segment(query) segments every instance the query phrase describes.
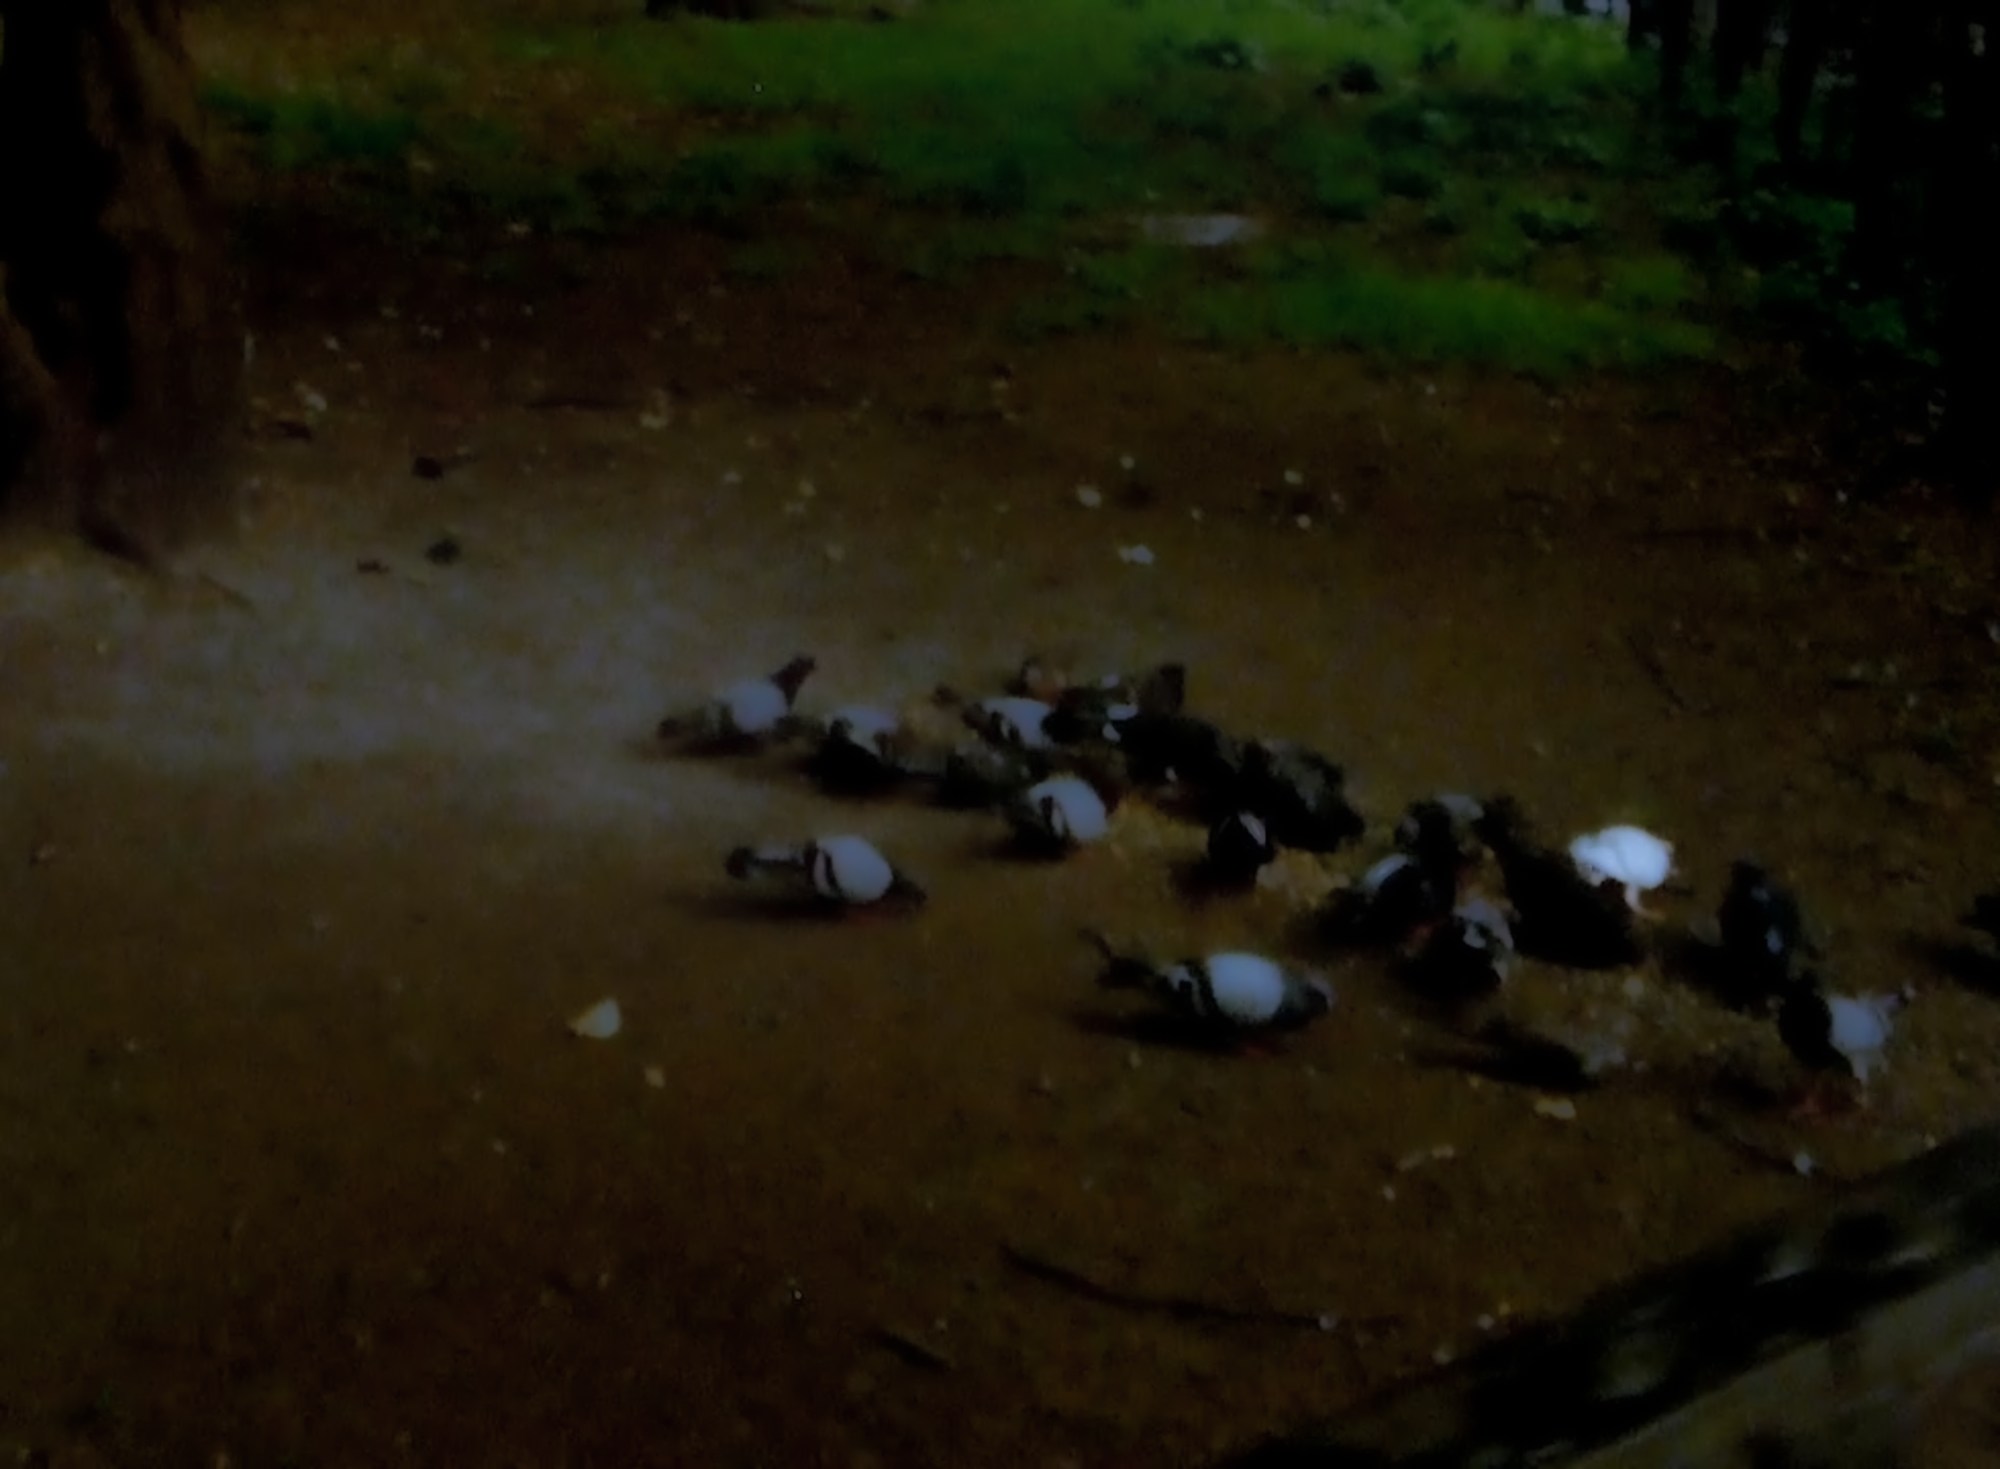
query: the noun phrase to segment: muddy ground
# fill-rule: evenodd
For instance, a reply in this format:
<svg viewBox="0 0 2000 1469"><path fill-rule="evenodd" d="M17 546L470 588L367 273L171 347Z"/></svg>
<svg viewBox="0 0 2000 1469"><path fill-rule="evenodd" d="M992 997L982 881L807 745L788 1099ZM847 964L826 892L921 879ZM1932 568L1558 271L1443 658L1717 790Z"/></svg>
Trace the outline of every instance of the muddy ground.
<svg viewBox="0 0 2000 1469"><path fill-rule="evenodd" d="M748 289L701 243L664 241L533 268L501 287L433 261L338 246L259 258L243 530L161 579L34 537L7 542L0 591L0 1444L49 1465L1180 1465L1399 1379L1990 1114L2000 1010L1954 945L1968 895L1997 880L1994 536L1917 496L1862 504L1763 369L1553 388L1281 352L1225 357L1136 338L1029 345L970 332L951 293L840 268ZM808 706L992 686L1031 648L1102 669L1184 658L1195 707L1246 729L1308 738L1344 760L1379 836L1406 800L1439 787L1515 791L1555 834L1632 818L1675 839L1685 887L1662 900L1655 959L1629 976L1524 969L1508 1002L1523 1017L1623 1040L1635 1066L1553 1118L1530 1092L1427 1063L1437 1038L1373 957L1322 956L1341 987L1336 1013L1268 1058L1155 1045L1092 985L1084 922L1172 950L1238 944L1306 954L1301 906L1377 850L1300 860L1251 897L1195 904L1172 878L1200 833L1137 804L1107 846L1054 866L1005 858L994 817L828 799L782 758L672 759L648 739L658 718L719 682L814 651ZM1918 989L1864 1115L1803 1125L1744 1100L1792 1079L1770 1025L1720 1006L1675 957L1744 851L1793 877L1822 926L1842 985ZM729 887L720 858L737 841L846 828L876 837L933 892L919 917L848 924L776 917ZM626 1028L603 1043L567 1036L566 1018L615 995ZM1019 1267L1024 1256L1094 1279L1103 1299Z"/></svg>

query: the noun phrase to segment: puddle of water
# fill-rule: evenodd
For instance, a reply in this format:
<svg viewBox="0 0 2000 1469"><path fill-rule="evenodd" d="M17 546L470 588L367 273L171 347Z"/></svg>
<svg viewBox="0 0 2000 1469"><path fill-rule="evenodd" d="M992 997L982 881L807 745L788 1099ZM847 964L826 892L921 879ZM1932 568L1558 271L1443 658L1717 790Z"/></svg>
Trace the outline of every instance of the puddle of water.
<svg viewBox="0 0 2000 1469"><path fill-rule="evenodd" d="M1263 237L1267 231L1262 221L1250 216L1235 214L1199 214L1195 215L1146 215L1139 220L1141 237L1149 243L1168 244L1194 248L1214 248L1249 243Z"/></svg>

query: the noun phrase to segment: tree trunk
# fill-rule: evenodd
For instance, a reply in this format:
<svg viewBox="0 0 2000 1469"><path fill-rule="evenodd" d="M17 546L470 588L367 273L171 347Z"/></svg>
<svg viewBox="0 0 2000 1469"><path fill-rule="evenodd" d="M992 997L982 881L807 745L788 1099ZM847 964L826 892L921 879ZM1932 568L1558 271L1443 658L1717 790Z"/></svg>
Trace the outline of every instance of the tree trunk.
<svg viewBox="0 0 2000 1469"><path fill-rule="evenodd" d="M18 482L26 468L31 453L45 437L47 427L59 411L59 389L42 362L29 335L5 308L5 274L0 272L0 488Z"/></svg>
<svg viewBox="0 0 2000 1469"><path fill-rule="evenodd" d="M1661 98L1668 112L1678 112L1684 100L1688 69L1693 50L1695 10L1694 0L1658 0L1657 16L1660 29L1660 60Z"/></svg>
<svg viewBox="0 0 2000 1469"><path fill-rule="evenodd" d="M1727 178L1735 174L1740 126L1738 103L1746 74L1759 68L1771 22L1773 0L1718 0L1709 46L1719 108L1708 129L1706 153Z"/></svg>
<svg viewBox="0 0 2000 1469"><path fill-rule="evenodd" d="M1659 0L1629 0L1627 13L1626 44L1628 50L1635 51L1643 50L1658 33L1659 25L1658 17Z"/></svg>
<svg viewBox="0 0 2000 1469"><path fill-rule="evenodd" d="M1983 508L1991 507L2000 488L2000 462L1991 415L2000 407L2000 228L1995 206L2000 197L2000 67L1994 60L1996 6L1989 0L1979 10L1965 0L1955 0L1947 13L1944 66L1946 131L1941 169L1940 255L1946 302L1942 347L1946 410L1940 438L1948 472L1967 501Z"/></svg>
<svg viewBox="0 0 2000 1469"><path fill-rule="evenodd" d="M1804 129L1817 79L1826 60L1832 37L1834 0L1791 0L1787 24L1787 38L1779 70L1777 110L1774 124L1775 142L1780 162L1787 172L1796 176L1803 164Z"/></svg>
<svg viewBox="0 0 2000 1469"><path fill-rule="evenodd" d="M1893 289L1900 282L1909 251L1907 184L1913 170L1913 107L1919 84L1919 70L1935 13L1927 0L1912 5L1898 0L1865 0L1858 27L1857 100L1853 195L1856 216L1851 273L1864 291L1879 293Z"/></svg>
<svg viewBox="0 0 2000 1469"><path fill-rule="evenodd" d="M181 43L179 0L72 0L63 4L0 2L0 265L0 499L5 499L11 467L17 495L68 518L94 536L144 547L212 525L231 503L218 452L234 415L241 372L240 338L198 143L201 119L192 65Z"/></svg>
<svg viewBox="0 0 2000 1469"><path fill-rule="evenodd" d="M1719 0L1712 50L1718 95L1724 102L1733 103L1739 95L1746 74L1760 69L1773 16L1773 0Z"/></svg>

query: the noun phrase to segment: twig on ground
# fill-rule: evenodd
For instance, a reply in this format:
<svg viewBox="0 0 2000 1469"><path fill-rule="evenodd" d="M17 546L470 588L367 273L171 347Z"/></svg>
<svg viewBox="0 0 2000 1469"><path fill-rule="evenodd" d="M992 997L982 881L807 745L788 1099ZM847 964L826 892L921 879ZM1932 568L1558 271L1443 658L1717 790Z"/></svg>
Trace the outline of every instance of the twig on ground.
<svg viewBox="0 0 2000 1469"><path fill-rule="evenodd" d="M871 1334L877 1343L909 1364L940 1372L948 1372L954 1369L955 1364L950 1356L911 1331L885 1323L876 1326Z"/></svg>
<svg viewBox="0 0 2000 1469"><path fill-rule="evenodd" d="M1084 1270L1008 1243L1001 1248L1006 1264L1023 1273L1096 1302L1128 1310L1157 1313L1181 1320L1272 1326L1331 1331L1343 1326L1364 1328L1392 1324L1396 1318L1382 1318L1356 1323L1332 1312L1312 1312L1273 1307L1244 1306L1173 1294L1155 1294L1114 1286Z"/></svg>
<svg viewBox="0 0 2000 1469"><path fill-rule="evenodd" d="M1850 1183L1854 1178L1843 1170L1829 1168L1816 1159L1808 1158L1809 1166L1802 1168L1799 1162L1804 1150L1795 1149L1788 1153L1782 1146L1769 1144L1755 1137L1709 1107L1696 1105L1689 1112L1690 1119L1699 1130L1720 1141L1751 1160L1794 1176L1836 1184Z"/></svg>
<svg viewBox="0 0 2000 1469"><path fill-rule="evenodd" d="M1674 709L1685 712L1690 708L1688 701L1676 686L1666 671L1654 646L1637 631L1628 629L1624 636L1627 647L1641 669Z"/></svg>
<svg viewBox="0 0 2000 1469"><path fill-rule="evenodd" d="M256 602L245 593L221 580L209 572L195 572L194 579L220 596L226 601L242 610L254 612L258 610Z"/></svg>

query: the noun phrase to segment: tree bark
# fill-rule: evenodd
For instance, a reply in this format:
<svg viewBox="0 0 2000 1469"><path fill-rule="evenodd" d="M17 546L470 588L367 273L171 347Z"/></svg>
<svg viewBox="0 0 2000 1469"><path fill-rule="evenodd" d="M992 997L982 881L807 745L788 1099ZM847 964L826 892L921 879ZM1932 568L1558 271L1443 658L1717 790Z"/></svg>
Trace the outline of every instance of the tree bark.
<svg viewBox="0 0 2000 1469"><path fill-rule="evenodd" d="M1625 40L1628 51L1642 51L1658 33L1659 24L1658 20L1659 0L1629 0Z"/></svg>
<svg viewBox="0 0 2000 1469"><path fill-rule="evenodd" d="M1940 261L1947 300L1941 347L1946 404L1941 439L1947 469L1966 501L1990 509L2000 491L2000 460L1992 419L2000 404L2000 228L2000 68L1993 55L2000 5L1953 0L1946 15L1944 70L1946 135L1942 160Z"/></svg>
<svg viewBox="0 0 2000 1469"><path fill-rule="evenodd" d="M1725 102L1733 103L1739 95L1746 74L1761 69L1773 15L1773 0L1719 0L1712 50L1718 96Z"/></svg>
<svg viewBox="0 0 2000 1469"><path fill-rule="evenodd" d="M1795 177L1802 168L1804 128L1817 81L1833 39L1833 0L1791 0L1787 23L1787 37L1779 68L1777 109L1774 123L1775 143L1781 165Z"/></svg>
<svg viewBox="0 0 2000 1469"><path fill-rule="evenodd" d="M1911 5L1897 0L1865 0L1859 23L1856 129L1853 186L1855 225L1851 270L1863 290L1880 294L1898 286L1911 251L1906 184L1913 170L1913 106L1919 85L1921 65L1936 13L1928 0Z"/></svg>
<svg viewBox="0 0 2000 1469"><path fill-rule="evenodd" d="M1669 112L1678 112L1684 101L1689 64L1693 53L1695 10L1694 0L1658 0L1657 18L1660 29L1660 62L1661 100Z"/></svg>
<svg viewBox="0 0 2000 1469"><path fill-rule="evenodd" d="M193 68L181 41L181 0L71 0L64 4L0 3L0 265L0 425L0 499L13 467L17 501L29 497L97 536L142 545L163 543L213 524L231 505L219 453L236 408L241 372L241 341L199 144L201 120Z"/></svg>

